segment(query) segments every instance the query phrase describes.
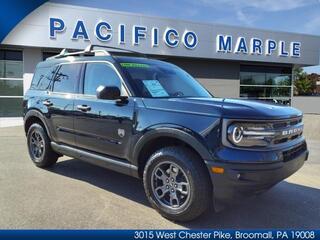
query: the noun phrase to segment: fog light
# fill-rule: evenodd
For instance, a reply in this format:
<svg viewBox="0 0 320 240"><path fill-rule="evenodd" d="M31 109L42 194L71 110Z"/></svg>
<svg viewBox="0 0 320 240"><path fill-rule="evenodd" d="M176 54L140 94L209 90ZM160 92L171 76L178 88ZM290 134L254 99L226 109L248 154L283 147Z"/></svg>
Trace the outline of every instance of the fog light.
<svg viewBox="0 0 320 240"><path fill-rule="evenodd" d="M212 167L211 169L213 173L219 174L223 174L224 172L224 168L218 167Z"/></svg>

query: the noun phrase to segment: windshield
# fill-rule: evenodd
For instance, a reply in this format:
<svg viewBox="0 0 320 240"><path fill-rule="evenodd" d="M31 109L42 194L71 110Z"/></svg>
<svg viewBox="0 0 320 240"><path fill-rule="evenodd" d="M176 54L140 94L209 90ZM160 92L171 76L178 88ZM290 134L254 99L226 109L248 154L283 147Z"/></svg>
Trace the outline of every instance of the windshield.
<svg viewBox="0 0 320 240"><path fill-rule="evenodd" d="M152 61L151 59L150 63L132 62L120 62L121 67L131 80L130 82L133 86L132 87L136 90L138 97L155 98L173 98L192 97L196 97L205 98L212 97L195 79L186 72L174 65L158 61Z"/></svg>

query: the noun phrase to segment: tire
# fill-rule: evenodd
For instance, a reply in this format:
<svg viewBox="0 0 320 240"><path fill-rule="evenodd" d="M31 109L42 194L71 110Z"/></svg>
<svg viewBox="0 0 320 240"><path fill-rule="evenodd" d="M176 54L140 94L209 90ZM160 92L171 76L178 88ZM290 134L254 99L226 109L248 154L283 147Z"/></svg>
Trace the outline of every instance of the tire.
<svg viewBox="0 0 320 240"><path fill-rule="evenodd" d="M209 207L212 202L212 186L207 168L197 154L187 148L181 147L166 147L157 151L151 155L144 169L143 178L145 193L151 205L164 217L170 220L183 222L192 220L200 216ZM171 180L173 176L175 180Z"/></svg>
<svg viewBox="0 0 320 240"><path fill-rule="evenodd" d="M55 152L52 149L50 143L51 142L47 134L45 129L39 124L35 123L30 126L30 127L27 133L27 139L28 149L29 155L34 164L38 167L43 168L51 167L53 165L57 162L59 155Z"/></svg>

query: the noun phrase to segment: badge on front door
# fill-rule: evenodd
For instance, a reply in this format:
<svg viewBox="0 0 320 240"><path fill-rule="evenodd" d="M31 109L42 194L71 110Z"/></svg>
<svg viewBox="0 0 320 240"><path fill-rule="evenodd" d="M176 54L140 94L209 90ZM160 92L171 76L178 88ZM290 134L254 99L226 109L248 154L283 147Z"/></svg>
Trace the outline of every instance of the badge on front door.
<svg viewBox="0 0 320 240"><path fill-rule="evenodd" d="M118 129L118 133L119 137L123 138L125 135L125 130L123 129Z"/></svg>

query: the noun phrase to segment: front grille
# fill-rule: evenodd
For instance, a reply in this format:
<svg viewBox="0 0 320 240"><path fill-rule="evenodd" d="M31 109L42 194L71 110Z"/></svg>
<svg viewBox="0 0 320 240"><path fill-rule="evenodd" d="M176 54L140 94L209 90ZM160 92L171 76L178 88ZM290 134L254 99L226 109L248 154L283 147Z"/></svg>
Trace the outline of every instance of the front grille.
<svg viewBox="0 0 320 240"><path fill-rule="evenodd" d="M298 117L300 118L296 118L285 120L281 120L274 123L273 122L273 127L276 129L284 128L289 126L293 126L298 124L302 122L302 117Z"/></svg>
<svg viewBox="0 0 320 240"><path fill-rule="evenodd" d="M307 147L306 143L304 142L305 143L301 144L300 145L289 150L283 152L283 161L286 162L291 160L295 158L305 151L306 151Z"/></svg>
<svg viewBox="0 0 320 240"><path fill-rule="evenodd" d="M273 144L277 145L278 144L284 143L295 139L301 136L302 136L303 130L302 116L297 118L294 118L285 120L281 120L271 123L272 124L272 128L276 133L276 135L273 140Z"/></svg>

